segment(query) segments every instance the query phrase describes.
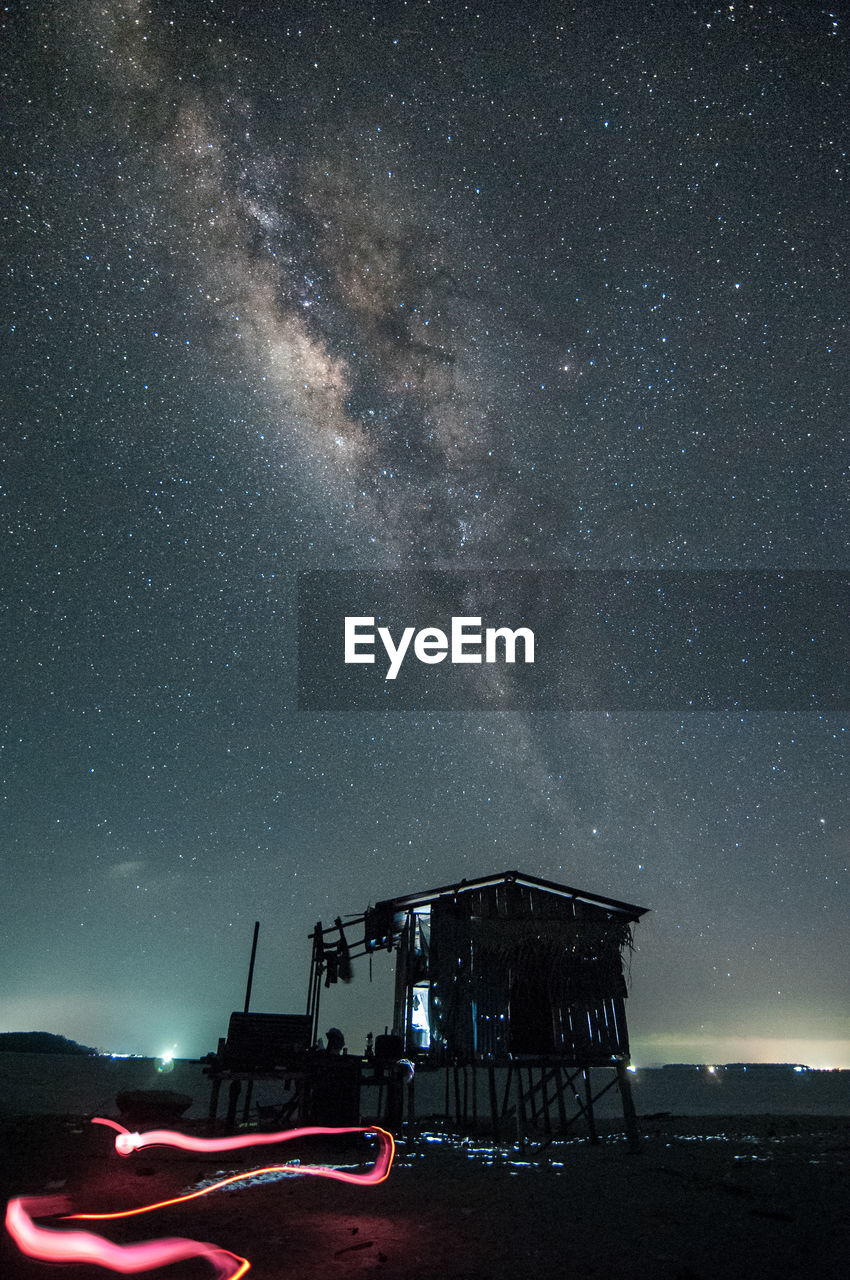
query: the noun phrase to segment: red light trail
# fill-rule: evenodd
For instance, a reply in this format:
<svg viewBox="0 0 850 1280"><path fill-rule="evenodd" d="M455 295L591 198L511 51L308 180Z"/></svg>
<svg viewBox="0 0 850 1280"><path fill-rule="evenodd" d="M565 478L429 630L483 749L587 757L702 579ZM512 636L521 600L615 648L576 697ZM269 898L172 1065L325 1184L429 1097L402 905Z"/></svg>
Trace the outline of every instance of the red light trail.
<svg viewBox="0 0 850 1280"><path fill-rule="evenodd" d="M305 1137L361 1133L376 1135L380 1144L373 1168L361 1175L326 1166L291 1164L271 1165L234 1174L201 1189L141 1207L104 1213L67 1213L68 1201L60 1197L16 1197L7 1204L6 1228L23 1254L41 1260L55 1262L89 1262L123 1274L139 1273L192 1257L204 1258L214 1267L216 1280L239 1280L251 1268L248 1260L216 1245L184 1238L166 1238L120 1246L93 1232L40 1226L33 1219L60 1216L66 1220L105 1220L134 1216L199 1198L223 1187L267 1173L291 1173L318 1176L355 1184L376 1185L388 1177L396 1147L392 1135L378 1126L334 1128L310 1127L268 1134L256 1134L205 1140L165 1129L133 1134L114 1121L97 1117L92 1121L116 1130L115 1150L124 1157L147 1146L167 1146L198 1153L225 1152L254 1146L275 1144Z"/></svg>

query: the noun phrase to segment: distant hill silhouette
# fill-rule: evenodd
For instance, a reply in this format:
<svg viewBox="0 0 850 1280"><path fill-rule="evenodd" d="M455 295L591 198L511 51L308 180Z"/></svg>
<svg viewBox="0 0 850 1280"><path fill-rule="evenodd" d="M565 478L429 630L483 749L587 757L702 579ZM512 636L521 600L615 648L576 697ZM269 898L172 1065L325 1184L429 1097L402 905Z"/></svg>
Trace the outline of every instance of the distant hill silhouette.
<svg viewBox="0 0 850 1280"><path fill-rule="evenodd" d="M82 1056L92 1056L98 1053L96 1049L85 1046L63 1036L50 1033L33 1031L0 1033L0 1052L71 1054Z"/></svg>

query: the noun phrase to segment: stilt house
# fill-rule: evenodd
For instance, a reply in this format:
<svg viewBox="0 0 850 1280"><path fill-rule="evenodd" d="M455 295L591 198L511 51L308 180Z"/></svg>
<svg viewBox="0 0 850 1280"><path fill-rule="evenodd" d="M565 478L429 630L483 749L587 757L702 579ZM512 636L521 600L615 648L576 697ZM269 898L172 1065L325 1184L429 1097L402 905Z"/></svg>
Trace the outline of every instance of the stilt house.
<svg viewBox="0 0 850 1280"><path fill-rule="evenodd" d="M592 1068L613 1067L629 1122L634 1118L625 1070L629 1054L624 963L632 948L632 927L648 909L514 871L510 871L377 902L360 917L314 932L308 1008L317 1026L321 982L350 971L350 958L383 950L397 953L393 1032L398 1048L421 1065L461 1068L489 1068L494 1127L497 1123L493 1068L507 1066L518 1090L518 1108L535 1107L540 1096L547 1100L550 1079L560 1106L566 1091L575 1097L593 1132ZM579 1102L573 1080L583 1075L587 1101ZM539 1072L539 1084L533 1081L532 1068Z"/></svg>
<svg viewBox="0 0 850 1280"><path fill-rule="evenodd" d="M433 1063L503 1063L523 1057L553 1057L577 1065L595 1065L629 1057L623 957L631 948L631 928L646 909L512 871L381 902L365 913L365 950L397 950L394 1029L411 1055L427 1055Z"/></svg>

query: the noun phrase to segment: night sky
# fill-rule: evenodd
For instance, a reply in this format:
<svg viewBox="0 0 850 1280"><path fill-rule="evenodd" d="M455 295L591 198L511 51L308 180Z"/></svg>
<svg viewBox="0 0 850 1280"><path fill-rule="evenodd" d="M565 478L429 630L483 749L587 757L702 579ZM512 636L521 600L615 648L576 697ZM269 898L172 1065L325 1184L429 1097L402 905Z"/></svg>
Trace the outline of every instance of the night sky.
<svg viewBox="0 0 850 1280"><path fill-rule="evenodd" d="M252 1008L304 1011L312 926L386 898L511 868L651 908L637 928L628 1013L635 1062L775 1060L850 1067L847 716L829 712L317 712L298 710L297 573L317 569L847 570L845 256L846 45L837 14L818 4L308 5L84 2L15 6L6 58L7 357L3 382L0 1030L50 1030L111 1051L194 1056L211 1050L242 1002L254 920L262 922ZM387 956L329 993L322 1008L356 1050L392 1016Z"/></svg>

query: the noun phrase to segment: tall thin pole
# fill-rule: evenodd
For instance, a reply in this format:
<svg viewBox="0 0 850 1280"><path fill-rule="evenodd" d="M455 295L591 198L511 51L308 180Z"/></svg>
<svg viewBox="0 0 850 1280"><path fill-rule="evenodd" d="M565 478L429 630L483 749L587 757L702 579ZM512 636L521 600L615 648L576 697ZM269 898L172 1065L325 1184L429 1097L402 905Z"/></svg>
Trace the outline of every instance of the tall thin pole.
<svg viewBox="0 0 850 1280"><path fill-rule="evenodd" d="M258 937L260 922L256 921L254 926L253 939L250 960L247 983L245 996L244 1011L247 1014L249 1010Z"/></svg>

